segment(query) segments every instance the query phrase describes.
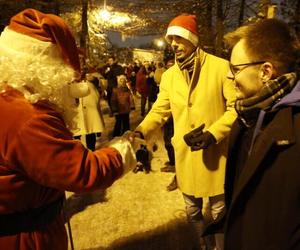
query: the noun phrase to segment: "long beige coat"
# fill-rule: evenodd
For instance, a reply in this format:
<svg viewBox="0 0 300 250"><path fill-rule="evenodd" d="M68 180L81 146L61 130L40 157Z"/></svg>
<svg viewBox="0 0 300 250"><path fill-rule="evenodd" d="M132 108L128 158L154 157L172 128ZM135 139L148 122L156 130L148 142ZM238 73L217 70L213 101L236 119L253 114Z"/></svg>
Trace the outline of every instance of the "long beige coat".
<svg viewBox="0 0 300 250"><path fill-rule="evenodd" d="M176 171L178 186L183 193L197 197L206 197L213 196L224 193L224 181L227 147L227 139L223 140L227 136L236 117L236 113L234 109L235 96L236 96L233 83L225 77L229 69L227 61L201 51L200 55L201 67L200 77L196 86L192 89L185 79L177 64L168 69L162 76L159 95L150 112L136 130L140 131L144 134L146 138L149 138L155 129L161 126L172 113L174 120L174 134L172 141L175 150L176 166ZM212 133L217 140L217 144L211 146L207 149L193 152L189 148L184 141L183 136L200 125L205 122L205 129Z"/></svg>
<svg viewBox="0 0 300 250"><path fill-rule="evenodd" d="M104 121L100 105L100 95L98 91L94 85L90 81L88 84L91 93L87 96L79 99L79 104L77 108L77 115L75 119L77 127L73 132L74 136L95 133L99 133L104 131L105 127Z"/></svg>

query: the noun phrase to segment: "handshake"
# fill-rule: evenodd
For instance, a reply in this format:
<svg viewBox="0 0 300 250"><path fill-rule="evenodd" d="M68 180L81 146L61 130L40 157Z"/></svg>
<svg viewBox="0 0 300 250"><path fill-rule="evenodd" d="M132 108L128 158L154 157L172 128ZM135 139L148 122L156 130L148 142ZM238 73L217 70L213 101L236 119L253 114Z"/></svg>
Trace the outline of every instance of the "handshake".
<svg viewBox="0 0 300 250"><path fill-rule="evenodd" d="M216 139L215 138L211 133L207 131L203 132L203 130L205 126L205 124L201 124L199 127L184 135L184 141L185 141L187 145L191 147L191 151L195 151L208 148L211 145L216 143Z"/></svg>
<svg viewBox="0 0 300 250"><path fill-rule="evenodd" d="M123 135L118 137L115 137L110 141L101 146L112 147L119 151L122 157L123 166L124 170L124 174L132 170L135 174L140 171L144 171L147 175L151 170L151 163L152 155L151 151L147 149L147 145L142 133L138 131L126 131Z"/></svg>

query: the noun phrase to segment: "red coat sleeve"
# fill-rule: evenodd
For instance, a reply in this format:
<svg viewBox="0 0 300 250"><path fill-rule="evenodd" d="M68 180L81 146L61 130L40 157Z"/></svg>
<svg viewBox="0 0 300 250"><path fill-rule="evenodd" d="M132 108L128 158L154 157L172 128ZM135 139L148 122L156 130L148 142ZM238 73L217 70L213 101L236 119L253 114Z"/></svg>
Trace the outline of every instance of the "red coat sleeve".
<svg viewBox="0 0 300 250"><path fill-rule="evenodd" d="M101 188L106 188L122 175L123 171L121 155L114 148L105 148L97 150L94 152L88 150L82 145L80 141L72 139L72 135L66 127L62 119L51 114L38 114L22 125L8 146L5 157L7 162L18 171L20 171L30 179L39 184L48 187L76 192L85 191L89 191Z"/></svg>

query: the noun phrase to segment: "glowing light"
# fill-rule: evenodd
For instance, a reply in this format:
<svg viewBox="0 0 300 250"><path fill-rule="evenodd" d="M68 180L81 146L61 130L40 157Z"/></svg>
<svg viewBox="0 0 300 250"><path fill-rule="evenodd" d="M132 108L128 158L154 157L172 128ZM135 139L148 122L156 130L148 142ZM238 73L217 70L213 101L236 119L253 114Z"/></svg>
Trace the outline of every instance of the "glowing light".
<svg viewBox="0 0 300 250"><path fill-rule="evenodd" d="M103 9L102 8L99 12L99 17L104 21L108 21L111 17L111 15L109 11L107 10L106 5L106 0L104 0Z"/></svg>
<svg viewBox="0 0 300 250"><path fill-rule="evenodd" d="M126 32L131 29L132 25L134 27L143 25L144 21L138 18L137 16L130 14L113 10L110 10L113 8L109 7L108 8L95 10L90 14L89 22L89 26L90 28L96 26L96 27L100 25L103 27L114 30L118 30ZM94 19L92 21L92 17L93 15Z"/></svg>
<svg viewBox="0 0 300 250"><path fill-rule="evenodd" d="M165 47L165 43L163 39L159 38L158 39L154 39L154 41L153 41L156 47L160 50L164 48Z"/></svg>
<svg viewBox="0 0 300 250"><path fill-rule="evenodd" d="M162 47L166 44L161 40L157 40L156 44L157 44L158 47Z"/></svg>
<svg viewBox="0 0 300 250"><path fill-rule="evenodd" d="M107 21L109 20L111 16L110 12L106 9L102 9L101 11L100 9L99 16L102 20Z"/></svg>
<svg viewBox="0 0 300 250"><path fill-rule="evenodd" d="M114 15L114 16L111 21L111 24L114 25L121 25L127 23L129 23L131 21L130 17L126 15L121 15L121 14L119 15Z"/></svg>
<svg viewBox="0 0 300 250"><path fill-rule="evenodd" d="M138 28L144 27L148 25L148 21L144 18L140 18L134 14L126 12L122 12L110 5L106 6L106 1L104 1L104 5L99 8L94 8L89 11L89 15L88 22L89 31L98 37L102 36L103 32L108 30L121 32L123 37L131 36L132 32Z"/></svg>

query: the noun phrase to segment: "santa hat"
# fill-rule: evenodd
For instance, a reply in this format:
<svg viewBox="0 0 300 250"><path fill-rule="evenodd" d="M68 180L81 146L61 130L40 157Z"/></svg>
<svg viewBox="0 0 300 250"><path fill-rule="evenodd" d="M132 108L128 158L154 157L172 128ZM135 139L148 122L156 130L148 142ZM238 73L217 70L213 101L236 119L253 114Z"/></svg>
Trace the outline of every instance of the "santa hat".
<svg viewBox="0 0 300 250"><path fill-rule="evenodd" d="M60 57L76 71L80 73L80 63L76 43L74 38L67 24L58 16L51 14L46 14L33 9L26 9L12 17L9 24L2 33L0 39L0 53L3 54L7 53L10 54L29 54L33 56L36 55L44 55L55 58L56 57Z"/></svg>
<svg viewBox="0 0 300 250"><path fill-rule="evenodd" d="M188 40L196 47L198 44L199 38L198 40L198 35L197 20L195 15L183 14L181 14L173 19L169 24L165 38L166 38L167 42L171 43L170 35L174 35L179 36L187 40Z"/></svg>

